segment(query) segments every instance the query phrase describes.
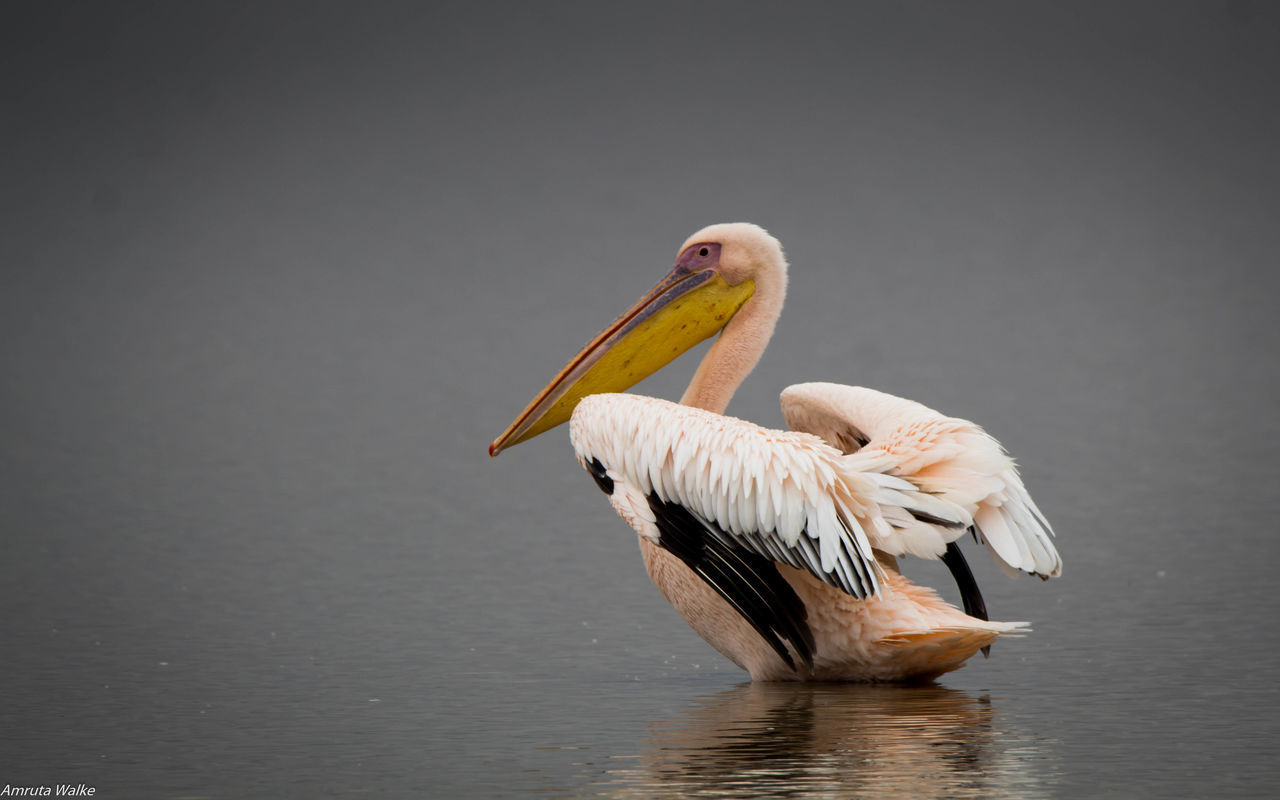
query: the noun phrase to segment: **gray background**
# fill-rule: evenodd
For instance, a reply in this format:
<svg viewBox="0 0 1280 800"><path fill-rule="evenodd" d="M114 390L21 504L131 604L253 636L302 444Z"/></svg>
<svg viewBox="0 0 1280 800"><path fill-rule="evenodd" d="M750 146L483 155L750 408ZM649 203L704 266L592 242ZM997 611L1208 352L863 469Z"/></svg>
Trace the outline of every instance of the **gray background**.
<svg viewBox="0 0 1280 800"><path fill-rule="evenodd" d="M1276 302L1280 248L1280 13L1268 3L470 4L6 3L0 7L0 602L0 785L88 784L109 797L787 794L794 796L1247 796L1274 792L1277 705L1276 484L1280 481ZM793 265L790 298L772 347L729 412L778 426L777 392L792 381L831 380L877 387L983 423L1021 461L1028 486L1056 527L1067 570L1058 582L1006 581L978 551L971 557L995 618L1033 620L1036 629L929 689L753 687L685 627L645 578L632 536L573 462L563 428L489 461L484 448L578 347L666 272L682 239L705 223L754 220L781 238ZM639 390L676 398L697 356L687 356ZM908 573L955 597L946 573L922 564Z"/></svg>

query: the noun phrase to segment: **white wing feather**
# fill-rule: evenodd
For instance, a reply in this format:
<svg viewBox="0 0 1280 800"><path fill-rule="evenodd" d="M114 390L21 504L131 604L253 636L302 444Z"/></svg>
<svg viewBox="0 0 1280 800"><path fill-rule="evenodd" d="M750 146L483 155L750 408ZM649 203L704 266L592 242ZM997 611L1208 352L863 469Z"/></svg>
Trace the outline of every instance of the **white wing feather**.
<svg viewBox="0 0 1280 800"><path fill-rule="evenodd" d="M793 429L813 433L844 452L843 468L872 482L883 526L876 526L870 544L897 556L906 553L935 558L973 525L1001 567L1053 578L1061 573L1062 561L1050 538L1053 531L1027 493L1013 462L997 441L971 422L943 415L918 403L869 389L826 383L792 385L782 393L782 414Z"/></svg>
<svg viewBox="0 0 1280 800"><path fill-rule="evenodd" d="M768 430L744 421L653 398L626 394L591 395L578 404L570 422L570 437L580 464L598 460L616 483L628 486L628 504L653 493L666 502L678 503L703 521L712 535L723 536L766 557L806 569L820 579L859 598L881 593L881 574L867 532L879 511L874 497L875 481L849 475L839 452L810 434ZM623 514L643 536L657 537L656 527L644 524L644 514Z"/></svg>

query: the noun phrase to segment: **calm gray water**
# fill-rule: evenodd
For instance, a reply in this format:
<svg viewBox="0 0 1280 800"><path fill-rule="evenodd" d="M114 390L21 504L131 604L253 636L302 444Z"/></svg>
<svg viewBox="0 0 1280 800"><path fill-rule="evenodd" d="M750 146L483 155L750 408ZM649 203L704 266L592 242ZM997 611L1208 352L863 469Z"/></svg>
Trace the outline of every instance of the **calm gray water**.
<svg viewBox="0 0 1280 800"><path fill-rule="evenodd" d="M5 3L0 10L0 377L0 785L93 785L97 798L382 797L1242 797L1274 794L1279 726L1277 556L1280 201L1280 15L1268 3L1128 4L661 5L528 7ZM1056 527L1067 570L1059 581L1007 580L976 551L971 558L995 618L1032 620L1035 630L930 687L754 686L685 627L645 578L633 537L573 460L563 429L489 460L484 449L575 349L665 273L682 239L704 224L741 218L765 225L785 243L792 265L791 295L772 348L729 411L778 426L777 393L790 382L832 380L878 387L981 422L1019 458L1027 484ZM690 355L638 390L674 398L693 369ZM944 569L922 563L908 573L958 600Z"/></svg>

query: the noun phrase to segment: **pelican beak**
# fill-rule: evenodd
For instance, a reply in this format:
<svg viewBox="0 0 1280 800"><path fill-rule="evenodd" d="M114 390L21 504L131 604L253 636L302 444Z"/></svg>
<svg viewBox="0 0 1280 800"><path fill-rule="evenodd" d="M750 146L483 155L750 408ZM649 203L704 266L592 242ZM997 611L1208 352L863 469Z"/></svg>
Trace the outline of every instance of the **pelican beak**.
<svg viewBox="0 0 1280 800"><path fill-rule="evenodd" d="M579 401L588 395L623 391L654 373L697 344L720 331L753 294L755 284L750 279L732 286L719 271L719 243L696 243L686 248L670 273L617 320L593 338L530 403L501 436L488 447L491 456L568 421Z"/></svg>

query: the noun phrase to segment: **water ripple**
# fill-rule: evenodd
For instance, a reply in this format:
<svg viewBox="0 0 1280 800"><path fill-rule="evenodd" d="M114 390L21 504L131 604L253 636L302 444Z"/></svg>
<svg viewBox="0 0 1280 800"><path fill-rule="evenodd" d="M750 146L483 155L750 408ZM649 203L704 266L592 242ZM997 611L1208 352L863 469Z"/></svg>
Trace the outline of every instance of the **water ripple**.
<svg viewBox="0 0 1280 800"><path fill-rule="evenodd" d="M1056 743L1001 725L998 705L989 699L942 687L748 684L694 700L679 715L650 722L640 754L619 754L610 760L618 764L583 792L613 797L877 797L1027 798L1047 796L1057 779Z"/></svg>

